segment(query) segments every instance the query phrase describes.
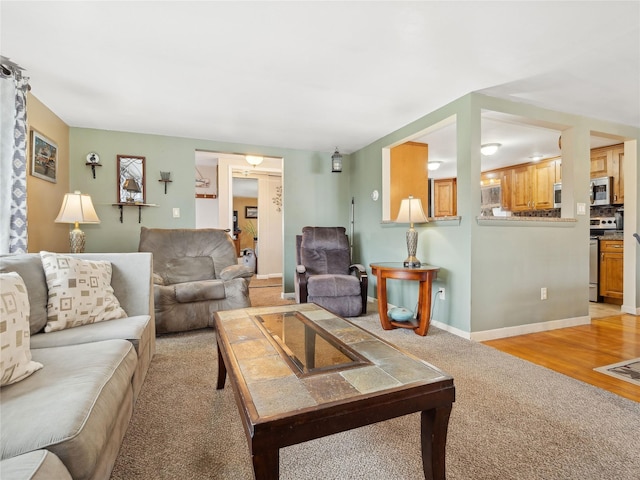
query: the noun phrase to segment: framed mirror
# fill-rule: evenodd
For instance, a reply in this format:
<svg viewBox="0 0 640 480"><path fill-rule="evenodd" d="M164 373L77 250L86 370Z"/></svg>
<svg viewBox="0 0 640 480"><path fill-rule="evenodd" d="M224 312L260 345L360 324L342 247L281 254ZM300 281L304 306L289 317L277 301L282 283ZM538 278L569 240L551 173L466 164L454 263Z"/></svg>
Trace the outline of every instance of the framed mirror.
<svg viewBox="0 0 640 480"><path fill-rule="evenodd" d="M133 204L146 203L145 170L145 157L126 155L117 155L117 184L118 188L117 195L117 203L128 203Z"/></svg>

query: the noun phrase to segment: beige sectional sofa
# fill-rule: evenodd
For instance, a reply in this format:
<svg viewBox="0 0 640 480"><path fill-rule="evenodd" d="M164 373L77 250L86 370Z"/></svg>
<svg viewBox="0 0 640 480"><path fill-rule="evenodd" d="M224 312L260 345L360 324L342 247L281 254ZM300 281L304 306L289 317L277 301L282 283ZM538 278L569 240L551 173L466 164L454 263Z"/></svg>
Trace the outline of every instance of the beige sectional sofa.
<svg viewBox="0 0 640 480"><path fill-rule="evenodd" d="M152 255L148 253L114 253L66 255L77 259L109 261L112 269L111 284L115 296L126 313L126 317L43 333L47 319L48 287L41 257L37 254L0 256L0 273L17 272L23 279L28 293L31 355L33 360L44 366L26 378L2 387L0 391L0 436L1 442L0 479L44 478L108 479L112 469L155 349L155 329L152 278Z"/></svg>

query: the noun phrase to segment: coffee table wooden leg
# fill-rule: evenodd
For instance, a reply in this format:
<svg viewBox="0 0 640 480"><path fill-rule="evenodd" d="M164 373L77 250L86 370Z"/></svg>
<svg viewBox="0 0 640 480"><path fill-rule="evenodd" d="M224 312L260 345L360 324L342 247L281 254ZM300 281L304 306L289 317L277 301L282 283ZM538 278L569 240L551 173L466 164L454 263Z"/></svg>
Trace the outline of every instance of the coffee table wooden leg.
<svg viewBox="0 0 640 480"><path fill-rule="evenodd" d="M223 389L225 385L227 372L223 357L222 356L220 347L218 344L217 348L218 354L218 373L217 384L216 389Z"/></svg>
<svg viewBox="0 0 640 480"><path fill-rule="evenodd" d="M425 480L445 480L446 476L445 471L445 461L446 441L449 419L452 408L451 404L447 407L443 407L421 412L421 433L422 455L423 468Z"/></svg>
<svg viewBox="0 0 640 480"><path fill-rule="evenodd" d="M260 454L253 453L252 457L255 480L278 480L279 476L279 449L270 449L262 451Z"/></svg>

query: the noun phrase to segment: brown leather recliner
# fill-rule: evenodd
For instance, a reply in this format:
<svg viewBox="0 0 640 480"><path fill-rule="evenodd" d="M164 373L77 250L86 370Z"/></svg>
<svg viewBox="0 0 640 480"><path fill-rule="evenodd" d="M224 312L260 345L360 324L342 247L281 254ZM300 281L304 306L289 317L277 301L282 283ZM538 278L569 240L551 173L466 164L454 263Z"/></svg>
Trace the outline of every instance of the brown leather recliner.
<svg viewBox="0 0 640 480"><path fill-rule="evenodd" d="M343 227L312 227L308 226L303 228L302 235L296 235L296 245L297 263L295 279L295 287L296 299L297 303L315 303L338 315L346 317L356 317L366 312L368 277L364 266L357 264L351 264L350 249L348 238Z"/></svg>
<svg viewBox="0 0 640 480"><path fill-rule="evenodd" d="M179 332L213 326L213 312L248 307L250 303L248 285L253 273L249 267L238 265L234 244L226 231L217 229L158 229L142 227L140 236L139 251L153 253L155 319L157 333Z"/></svg>

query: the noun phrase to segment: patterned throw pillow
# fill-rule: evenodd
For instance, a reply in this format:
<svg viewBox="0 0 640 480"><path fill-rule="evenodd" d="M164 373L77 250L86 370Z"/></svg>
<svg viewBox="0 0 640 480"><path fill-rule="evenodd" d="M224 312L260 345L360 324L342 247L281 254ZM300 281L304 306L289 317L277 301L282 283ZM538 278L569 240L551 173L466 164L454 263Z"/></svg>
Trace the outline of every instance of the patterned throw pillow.
<svg viewBox="0 0 640 480"><path fill-rule="evenodd" d="M111 286L112 267L110 262L104 261L91 261L44 251L40 253L48 287L47 322L44 332L50 332L98 322L126 317L127 315L120 305Z"/></svg>
<svg viewBox="0 0 640 480"><path fill-rule="evenodd" d="M20 275L14 272L0 273L0 364L1 386L8 385L22 380L43 367L41 363L32 361L30 346L30 330L29 322L30 306L26 287Z"/></svg>

